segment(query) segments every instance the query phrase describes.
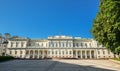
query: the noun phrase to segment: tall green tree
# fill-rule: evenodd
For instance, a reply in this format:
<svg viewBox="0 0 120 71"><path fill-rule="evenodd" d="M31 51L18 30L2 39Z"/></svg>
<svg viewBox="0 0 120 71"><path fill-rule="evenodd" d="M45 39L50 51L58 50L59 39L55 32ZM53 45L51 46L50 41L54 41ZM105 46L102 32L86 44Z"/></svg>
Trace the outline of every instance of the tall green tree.
<svg viewBox="0 0 120 71"><path fill-rule="evenodd" d="M93 25L91 30L92 34L96 40L108 49L110 50L115 54L116 54L120 55L120 0L100 0L100 3L99 10L95 19L94 20Z"/></svg>

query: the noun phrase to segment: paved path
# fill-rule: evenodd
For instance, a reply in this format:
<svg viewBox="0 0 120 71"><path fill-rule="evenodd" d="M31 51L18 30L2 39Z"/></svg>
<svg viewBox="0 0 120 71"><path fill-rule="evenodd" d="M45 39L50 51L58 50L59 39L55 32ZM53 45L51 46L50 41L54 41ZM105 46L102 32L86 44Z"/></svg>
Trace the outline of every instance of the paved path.
<svg viewBox="0 0 120 71"><path fill-rule="evenodd" d="M0 71L120 71L120 64L117 64L112 62L108 60L11 60L13 61L9 61L0 63Z"/></svg>

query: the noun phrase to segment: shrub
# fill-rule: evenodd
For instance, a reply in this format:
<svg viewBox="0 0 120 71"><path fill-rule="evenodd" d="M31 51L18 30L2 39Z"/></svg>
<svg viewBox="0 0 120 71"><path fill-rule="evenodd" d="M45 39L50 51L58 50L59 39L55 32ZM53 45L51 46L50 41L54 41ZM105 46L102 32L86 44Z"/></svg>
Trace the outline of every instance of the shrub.
<svg viewBox="0 0 120 71"><path fill-rule="evenodd" d="M0 56L0 62L6 61L14 59L14 57L10 56Z"/></svg>

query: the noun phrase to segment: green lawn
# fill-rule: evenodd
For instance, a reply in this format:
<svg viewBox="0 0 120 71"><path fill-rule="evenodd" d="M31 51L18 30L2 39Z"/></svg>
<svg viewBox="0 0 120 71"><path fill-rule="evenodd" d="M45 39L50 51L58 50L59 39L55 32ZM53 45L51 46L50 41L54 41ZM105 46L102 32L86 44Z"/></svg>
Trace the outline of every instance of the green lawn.
<svg viewBox="0 0 120 71"><path fill-rule="evenodd" d="M114 60L120 61L120 58L114 58Z"/></svg>
<svg viewBox="0 0 120 71"><path fill-rule="evenodd" d="M6 61L14 59L14 57L10 56L0 56L0 62Z"/></svg>

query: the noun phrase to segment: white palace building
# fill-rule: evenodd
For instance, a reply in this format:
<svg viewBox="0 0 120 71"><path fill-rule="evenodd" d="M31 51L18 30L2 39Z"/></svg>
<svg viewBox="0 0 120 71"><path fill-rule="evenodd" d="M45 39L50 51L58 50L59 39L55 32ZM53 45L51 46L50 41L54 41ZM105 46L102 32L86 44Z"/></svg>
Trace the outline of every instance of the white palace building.
<svg viewBox="0 0 120 71"><path fill-rule="evenodd" d="M94 39L88 39L77 37L65 36L61 36L61 35L59 36L51 36L46 39L34 39L22 38L18 37L16 38L12 38L8 39L8 43L6 47L6 50L4 51L0 51L3 53L5 52L6 55L12 56L18 58L36 59L53 58L71 58L88 59L94 59L109 58L113 58L114 56L114 54L109 51L104 47L103 46L98 44Z"/></svg>

